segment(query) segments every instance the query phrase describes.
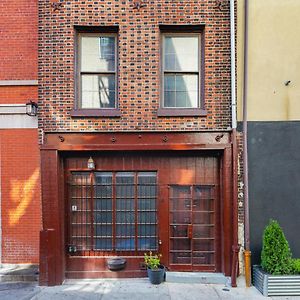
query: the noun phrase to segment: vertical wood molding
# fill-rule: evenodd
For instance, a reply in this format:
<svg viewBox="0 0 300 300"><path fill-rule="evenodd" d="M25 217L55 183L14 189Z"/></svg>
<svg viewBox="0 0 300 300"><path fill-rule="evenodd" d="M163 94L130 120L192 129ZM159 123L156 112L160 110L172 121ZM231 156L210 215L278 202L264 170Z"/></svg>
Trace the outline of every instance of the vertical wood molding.
<svg viewBox="0 0 300 300"><path fill-rule="evenodd" d="M53 285L62 284L64 277L64 260L63 258L64 254L63 250L64 246L64 241L63 224L64 218L62 218L64 211L63 199L61 199L61 194L60 177L61 179L60 165L58 153L56 150L41 150L41 172L42 194L42 203L43 225L43 232L54 231L55 234L49 234L52 236L45 235L45 240L50 239L48 243L43 243L41 251L41 259L52 261L50 266L48 268L46 274L41 274L48 286L49 285ZM51 251L48 251L42 248L51 246ZM53 260L50 260L50 256L54 256Z"/></svg>
<svg viewBox="0 0 300 300"><path fill-rule="evenodd" d="M226 276L230 276L231 274L232 247L233 237L233 228L232 224L233 220L232 203L232 148L230 144L224 149L223 162L223 175L222 173L223 179L223 232L223 246L224 256L231 259L224 259L224 272Z"/></svg>

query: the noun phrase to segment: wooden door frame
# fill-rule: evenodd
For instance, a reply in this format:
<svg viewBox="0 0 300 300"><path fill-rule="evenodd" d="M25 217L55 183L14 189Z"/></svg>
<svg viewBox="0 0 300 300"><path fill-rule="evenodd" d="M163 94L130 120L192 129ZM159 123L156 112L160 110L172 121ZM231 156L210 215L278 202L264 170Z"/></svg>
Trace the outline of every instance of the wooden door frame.
<svg viewBox="0 0 300 300"><path fill-rule="evenodd" d="M65 153L108 150L115 151L149 151L153 150L168 151L207 151L214 150L222 153L220 170L221 176L220 186L221 212L221 251L222 255L221 264L221 270L228 277L231 273L232 247L234 231L233 226L233 217L237 215L237 211L233 212L233 191L232 144L230 132L193 132L183 133L157 132L153 133L143 132L136 133L46 133L44 143L41 147L41 177L42 199L42 211L43 229L40 236L40 285L57 285L62 284L65 274L65 235L64 220L65 216L64 185L64 170L63 159Z"/></svg>
<svg viewBox="0 0 300 300"><path fill-rule="evenodd" d="M222 231L221 220L221 200L222 196L221 194L223 173L222 175L220 166L222 159L223 153L218 151L217 153L206 153L205 157L213 157L217 159L217 165L218 169L217 174L217 184L215 188L216 199L215 204L217 206L215 212L215 221L216 219L215 230L216 235L215 242L216 253L215 256L215 272L223 271L223 266L221 265L222 257L221 244L224 242L221 238L225 235L220 231ZM164 212L168 212L168 224L163 224L168 228L168 232L167 239L168 247L164 247L164 254L168 256L166 260L169 267L172 265L172 269L170 268L171 271L179 271L202 272L214 272L211 267L193 267L193 263L184 265L180 264L178 265L170 263L170 226L169 218L170 216L170 186L179 186L175 183L170 183L167 187L163 189L165 193L164 198L167 199L165 206ZM178 185L182 186L189 186L192 190L196 186L201 186L201 183L183 183ZM197 156L203 158L203 152Z"/></svg>

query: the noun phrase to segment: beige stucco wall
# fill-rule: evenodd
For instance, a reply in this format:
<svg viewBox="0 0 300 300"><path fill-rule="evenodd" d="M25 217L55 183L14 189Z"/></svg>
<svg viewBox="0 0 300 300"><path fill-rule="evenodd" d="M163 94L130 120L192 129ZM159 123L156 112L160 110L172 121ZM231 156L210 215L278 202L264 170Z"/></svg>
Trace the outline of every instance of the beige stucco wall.
<svg viewBox="0 0 300 300"><path fill-rule="evenodd" d="M300 0L249 0L249 39L248 100L248 121L271 121L300 120ZM244 0L238 0L238 31L237 44L238 66L238 120L242 120L242 100L243 66ZM291 82L289 86L284 85L289 79Z"/></svg>

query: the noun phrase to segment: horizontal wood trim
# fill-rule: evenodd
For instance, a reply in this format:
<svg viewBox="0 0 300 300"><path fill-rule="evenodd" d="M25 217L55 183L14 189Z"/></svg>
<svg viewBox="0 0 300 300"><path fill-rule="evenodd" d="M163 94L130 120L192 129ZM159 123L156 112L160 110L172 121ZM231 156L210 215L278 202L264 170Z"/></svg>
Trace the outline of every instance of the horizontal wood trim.
<svg viewBox="0 0 300 300"><path fill-rule="evenodd" d="M220 144L221 145L210 146L203 144L190 145L186 144L187 145L180 144L158 145L154 145L150 144L138 145L125 144L121 145L101 145L99 149L99 145L84 145L80 146L72 145L63 145L56 148L52 146L42 146L41 148L44 150L52 150L56 149L60 151L95 151L99 150L104 151L140 151L138 150L145 151L149 150L154 151L167 151L171 150L175 151L210 150L224 150L227 146Z"/></svg>
<svg viewBox="0 0 300 300"><path fill-rule="evenodd" d="M203 24L194 25L188 24L173 25L165 24L160 24L159 27L160 31L163 32L180 32L187 32L191 33L196 32L202 32L204 29L205 25Z"/></svg>
<svg viewBox="0 0 300 300"><path fill-rule="evenodd" d="M157 116L162 117L168 116L172 117L173 116L203 116L201 117L207 116L207 111L203 109L195 108L197 109L189 108L159 108L157 112Z"/></svg>
<svg viewBox="0 0 300 300"><path fill-rule="evenodd" d="M121 115L121 111L118 109L75 109L77 110L72 110L70 113L71 117L120 117Z"/></svg>
<svg viewBox="0 0 300 300"><path fill-rule="evenodd" d="M138 270L125 270L119 271L90 271L86 270L88 271L67 271L65 275L66 279L84 279L115 278L142 278L147 277L147 275L146 271Z"/></svg>
<svg viewBox="0 0 300 300"><path fill-rule="evenodd" d="M171 150L214 150L223 149L231 145L230 133L226 132L191 132L187 133L179 132L175 133L165 132L149 133L145 132L133 133L122 133L46 133L45 136L44 143L40 148L45 150L56 149L62 151L79 151L112 150Z"/></svg>
<svg viewBox="0 0 300 300"><path fill-rule="evenodd" d="M115 25L116 26L75 26L75 30L79 33L118 33L119 29L119 26Z"/></svg>

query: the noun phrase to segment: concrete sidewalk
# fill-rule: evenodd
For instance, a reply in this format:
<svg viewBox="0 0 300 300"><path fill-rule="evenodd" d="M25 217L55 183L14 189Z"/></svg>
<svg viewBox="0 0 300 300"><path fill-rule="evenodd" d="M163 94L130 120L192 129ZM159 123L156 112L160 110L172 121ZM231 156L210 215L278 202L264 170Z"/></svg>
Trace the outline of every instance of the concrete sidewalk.
<svg viewBox="0 0 300 300"><path fill-rule="evenodd" d="M0 283L0 300L7 300L66 300L86 299L91 300L112 300L116 299L120 300L124 299L133 300L204 300L217 300L221 299L246 300L274 299L279 300L296 299L300 299L300 297L279 297L267 298L262 296L254 287L248 288L243 287L243 279L239 279L239 288L232 288L216 284L198 284L176 283L163 283L157 286L153 285L146 279L122 279L114 280L110 279L102 280L68 280L62 286L50 287L40 287L33 283Z"/></svg>

